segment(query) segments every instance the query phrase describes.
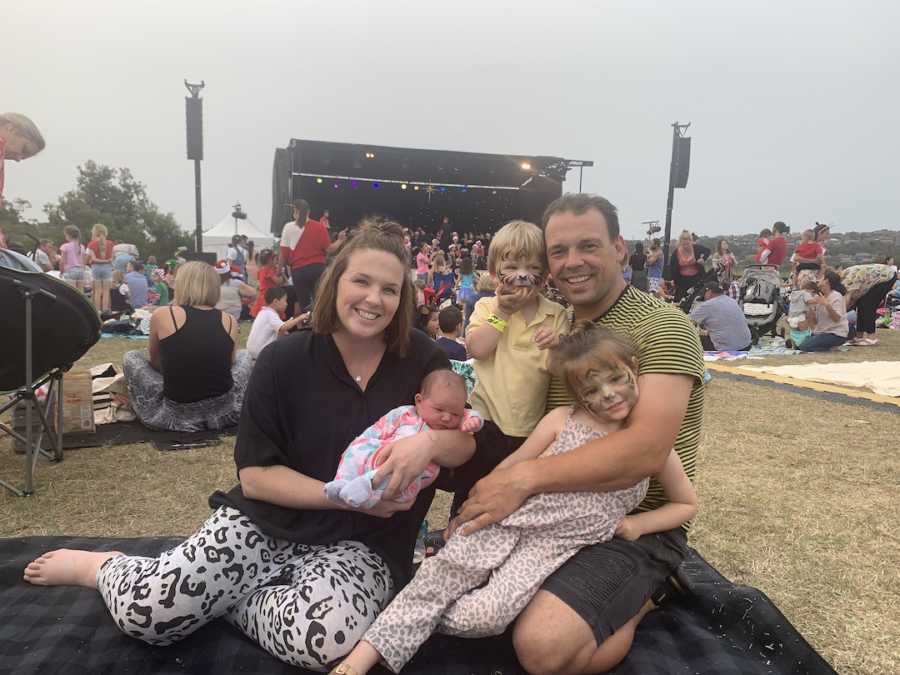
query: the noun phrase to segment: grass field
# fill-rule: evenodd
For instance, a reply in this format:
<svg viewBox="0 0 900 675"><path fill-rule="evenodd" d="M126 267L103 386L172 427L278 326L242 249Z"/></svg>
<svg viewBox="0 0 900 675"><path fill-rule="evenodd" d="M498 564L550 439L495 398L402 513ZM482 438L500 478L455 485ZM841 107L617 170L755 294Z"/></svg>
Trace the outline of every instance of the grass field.
<svg viewBox="0 0 900 675"><path fill-rule="evenodd" d="M691 544L727 577L763 590L838 672L862 675L894 675L900 671L900 510L896 504L900 490L900 413L886 407L849 405L757 383L714 378L709 386L698 477L702 508L691 536ZM232 461L233 439L215 447L163 453L146 444L70 451L60 465L38 464L35 496L22 499L0 492L0 537L39 534L122 536L190 534L208 514L207 497L214 489L233 486L236 475ZM900 360L900 333L879 330L881 346L753 363L825 361ZM146 346L143 342L104 338L78 365L120 361L123 351ZM0 478L20 481L22 460L0 443ZM441 492L428 518L432 526L443 524L450 500Z"/></svg>

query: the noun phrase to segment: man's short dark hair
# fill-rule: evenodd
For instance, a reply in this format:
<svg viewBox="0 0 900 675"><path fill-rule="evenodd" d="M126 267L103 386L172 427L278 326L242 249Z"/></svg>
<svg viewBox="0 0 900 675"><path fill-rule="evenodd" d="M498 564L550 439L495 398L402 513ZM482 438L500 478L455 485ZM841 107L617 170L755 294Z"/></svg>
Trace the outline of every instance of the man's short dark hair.
<svg viewBox="0 0 900 675"><path fill-rule="evenodd" d="M297 199L293 200L292 205L292 209L296 209L299 213L302 220L308 218L310 210L310 205L305 199Z"/></svg>
<svg viewBox="0 0 900 675"><path fill-rule="evenodd" d="M724 291L721 285L718 281L713 280L711 281L707 281L704 285L704 290L718 295L723 293Z"/></svg>
<svg viewBox="0 0 900 675"><path fill-rule="evenodd" d="M133 260L129 262L132 266L132 267L135 272L142 272L144 269L144 265L141 261L137 260Z"/></svg>
<svg viewBox="0 0 900 675"><path fill-rule="evenodd" d="M268 305L281 298L287 296L287 291L285 287L281 286L278 286L269 288L265 292L265 301L267 305Z"/></svg>
<svg viewBox="0 0 900 675"><path fill-rule="evenodd" d="M611 202L600 196L587 193L567 193L556 199L547 206L542 219L542 225L544 229L552 216L558 213L570 212L576 215L581 215L592 209L599 211L603 216L607 224L608 235L610 240L619 238L620 232L617 209Z"/></svg>
<svg viewBox="0 0 900 675"><path fill-rule="evenodd" d="M456 330L463 321L462 313L456 306L449 306L439 311L438 319L440 330L444 333L450 333Z"/></svg>
<svg viewBox="0 0 900 675"><path fill-rule="evenodd" d="M789 232L790 228L782 221L776 221L773 225L773 232L777 234L778 233L784 234Z"/></svg>

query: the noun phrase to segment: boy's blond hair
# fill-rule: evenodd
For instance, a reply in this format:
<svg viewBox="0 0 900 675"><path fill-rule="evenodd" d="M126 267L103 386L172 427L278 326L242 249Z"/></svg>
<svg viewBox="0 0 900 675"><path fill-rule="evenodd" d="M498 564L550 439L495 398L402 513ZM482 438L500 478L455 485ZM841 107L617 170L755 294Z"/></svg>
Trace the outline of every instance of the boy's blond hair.
<svg viewBox="0 0 900 675"><path fill-rule="evenodd" d="M487 259L488 271L493 275L497 275L500 264L503 260L534 259L540 262L543 272L547 270L546 250L542 231L537 225L523 220L514 220L503 226L491 240Z"/></svg>

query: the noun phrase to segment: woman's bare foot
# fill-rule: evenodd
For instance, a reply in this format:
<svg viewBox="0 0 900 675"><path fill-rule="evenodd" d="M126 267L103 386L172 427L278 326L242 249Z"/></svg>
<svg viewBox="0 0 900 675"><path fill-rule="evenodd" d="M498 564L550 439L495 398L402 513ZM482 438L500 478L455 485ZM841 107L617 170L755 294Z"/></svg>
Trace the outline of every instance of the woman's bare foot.
<svg viewBox="0 0 900 675"><path fill-rule="evenodd" d="M32 584L49 586L60 585L77 585L93 589L97 589L96 576L103 563L113 557L122 554L116 551L106 552L96 552L67 549L61 549L46 553L33 561L24 570L24 580Z"/></svg>

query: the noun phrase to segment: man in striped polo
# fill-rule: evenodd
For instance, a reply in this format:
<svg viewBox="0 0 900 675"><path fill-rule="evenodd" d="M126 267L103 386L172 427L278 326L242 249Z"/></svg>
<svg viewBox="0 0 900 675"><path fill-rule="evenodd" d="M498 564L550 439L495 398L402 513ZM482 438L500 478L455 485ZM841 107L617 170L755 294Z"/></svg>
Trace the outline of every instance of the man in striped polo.
<svg viewBox="0 0 900 675"><path fill-rule="evenodd" d="M506 469L495 470L476 484L459 515L459 522L469 521L473 530L507 517L531 495L548 492L615 490L625 488L661 470L669 450L674 447L689 477L694 480L703 409L703 362L700 341L688 317L674 307L625 283L619 263L627 249L620 234L616 208L605 198L586 194L566 194L549 205L543 219L550 274L574 310L574 320L586 320L628 334L638 347L640 397L624 429L564 454L522 462ZM619 538L581 550L550 577L519 618L514 631L514 644L520 661L530 673L592 673L608 671L628 653L637 624L653 606L652 599L685 556L687 527L630 541ZM572 402L562 383L553 379L548 398L548 409ZM653 509L665 501L661 487L653 480L641 510Z"/></svg>

